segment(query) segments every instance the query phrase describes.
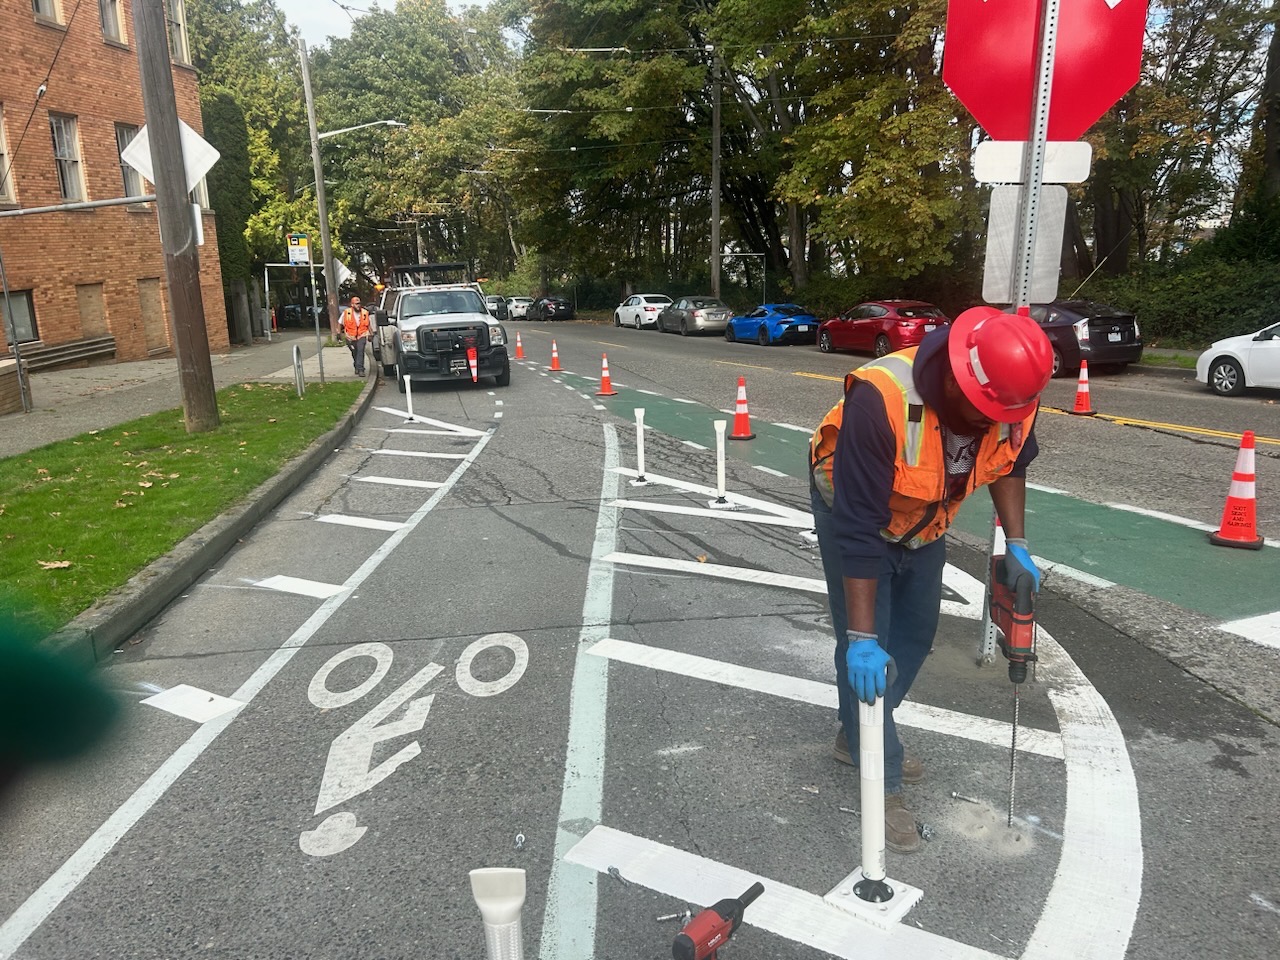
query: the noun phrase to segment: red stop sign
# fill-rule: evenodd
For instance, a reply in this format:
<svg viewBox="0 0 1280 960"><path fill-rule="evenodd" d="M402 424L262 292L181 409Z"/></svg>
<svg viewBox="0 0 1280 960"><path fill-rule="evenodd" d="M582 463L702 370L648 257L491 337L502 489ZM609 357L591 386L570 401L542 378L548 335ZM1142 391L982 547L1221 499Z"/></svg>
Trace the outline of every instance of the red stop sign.
<svg viewBox="0 0 1280 960"><path fill-rule="evenodd" d="M942 79L993 139L1028 140L1034 102L1040 0L949 0ZM1048 140L1077 140L1139 79L1148 0L1061 0L1049 117Z"/></svg>

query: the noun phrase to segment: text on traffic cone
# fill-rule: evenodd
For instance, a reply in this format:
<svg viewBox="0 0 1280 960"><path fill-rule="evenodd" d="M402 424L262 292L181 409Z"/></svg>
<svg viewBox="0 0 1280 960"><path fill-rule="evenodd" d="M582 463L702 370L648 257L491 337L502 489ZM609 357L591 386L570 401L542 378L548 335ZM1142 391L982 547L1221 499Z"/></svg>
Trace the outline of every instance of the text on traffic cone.
<svg viewBox="0 0 1280 960"><path fill-rule="evenodd" d="M559 371L561 368L559 360L558 349L556 341L553 338L552 349L552 357L551 364L549 369L553 371Z"/></svg>
<svg viewBox="0 0 1280 960"><path fill-rule="evenodd" d="M1080 368L1078 384L1074 407L1071 413L1075 415L1092 416L1096 413L1091 406L1088 369L1087 360L1082 359Z"/></svg>
<svg viewBox="0 0 1280 960"><path fill-rule="evenodd" d="M1263 546L1264 538L1257 534L1256 515L1255 435L1251 430L1243 434L1219 530L1209 535L1210 541L1216 545L1258 549Z"/></svg>
<svg viewBox="0 0 1280 960"><path fill-rule="evenodd" d="M602 372L600 384L600 388L597 392L596 396L613 396L617 394L613 388L610 375L607 354L602 354Z"/></svg>
<svg viewBox="0 0 1280 960"><path fill-rule="evenodd" d="M729 439L740 440L750 440L756 436L751 430L746 394L745 376L739 376L736 401L734 414L733 431Z"/></svg>

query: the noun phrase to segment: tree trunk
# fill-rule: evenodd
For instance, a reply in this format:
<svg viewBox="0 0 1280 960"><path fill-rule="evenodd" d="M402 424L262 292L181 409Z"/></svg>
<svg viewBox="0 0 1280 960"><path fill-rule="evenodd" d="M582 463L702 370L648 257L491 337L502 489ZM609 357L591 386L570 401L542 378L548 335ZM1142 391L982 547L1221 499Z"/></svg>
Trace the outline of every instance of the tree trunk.
<svg viewBox="0 0 1280 960"><path fill-rule="evenodd" d="M1094 264L1081 225L1077 203L1074 197L1069 197L1066 214L1066 220L1061 261L1063 279L1083 280L1093 272Z"/></svg>
<svg viewBox="0 0 1280 960"><path fill-rule="evenodd" d="M1264 76L1261 100L1261 108L1264 139L1264 163L1261 184L1261 196L1269 201L1280 195L1280 27L1273 31L1269 46L1266 71ZM1273 11L1278 7L1273 2Z"/></svg>
<svg viewBox="0 0 1280 960"><path fill-rule="evenodd" d="M1101 270L1109 276L1123 276L1128 270L1129 252L1133 234L1132 205L1126 202L1123 188L1113 187L1105 171L1100 171L1093 184L1094 210L1095 257Z"/></svg>

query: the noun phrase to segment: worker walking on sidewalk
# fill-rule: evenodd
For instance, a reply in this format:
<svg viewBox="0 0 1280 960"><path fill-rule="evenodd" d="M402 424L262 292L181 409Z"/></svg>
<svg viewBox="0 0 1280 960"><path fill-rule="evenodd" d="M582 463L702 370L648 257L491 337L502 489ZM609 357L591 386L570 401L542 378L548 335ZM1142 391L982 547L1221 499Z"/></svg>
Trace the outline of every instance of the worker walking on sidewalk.
<svg viewBox="0 0 1280 960"><path fill-rule="evenodd" d="M885 696L886 846L897 853L912 852L921 846L915 820L902 795L903 784L919 782L925 776L922 761L904 753L892 714L907 694L932 645L939 619L945 550L944 535L965 497L987 485L1006 534L1008 579L1030 571L1038 591L1039 577L1024 539L1025 470L1038 451L1033 429L1040 394L1052 374L1052 347L1036 321L987 306L963 311L953 323L927 334L919 346L888 355L851 372L845 379L845 398L829 412L810 439L811 497L836 641L835 659L841 728L834 747L837 760L857 766L858 722L853 697L869 704Z"/></svg>
<svg viewBox="0 0 1280 960"><path fill-rule="evenodd" d="M365 376L365 358L370 329L369 312L363 309L359 297L353 296L341 317L343 331L348 347L352 354L355 376Z"/></svg>

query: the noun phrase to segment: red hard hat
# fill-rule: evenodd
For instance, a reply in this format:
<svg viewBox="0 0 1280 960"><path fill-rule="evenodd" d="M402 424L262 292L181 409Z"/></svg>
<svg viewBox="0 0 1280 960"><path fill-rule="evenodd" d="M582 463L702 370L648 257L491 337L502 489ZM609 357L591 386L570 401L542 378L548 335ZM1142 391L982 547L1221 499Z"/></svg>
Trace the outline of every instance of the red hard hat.
<svg viewBox="0 0 1280 960"><path fill-rule="evenodd" d="M1038 398L1051 377L1053 361L1050 342L1041 327L1028 316L1008 314L988 305L963 311L950 326L948 349L953 374L963 393L981 413L997 422L1015 423L1032 414Z"/></svg>

